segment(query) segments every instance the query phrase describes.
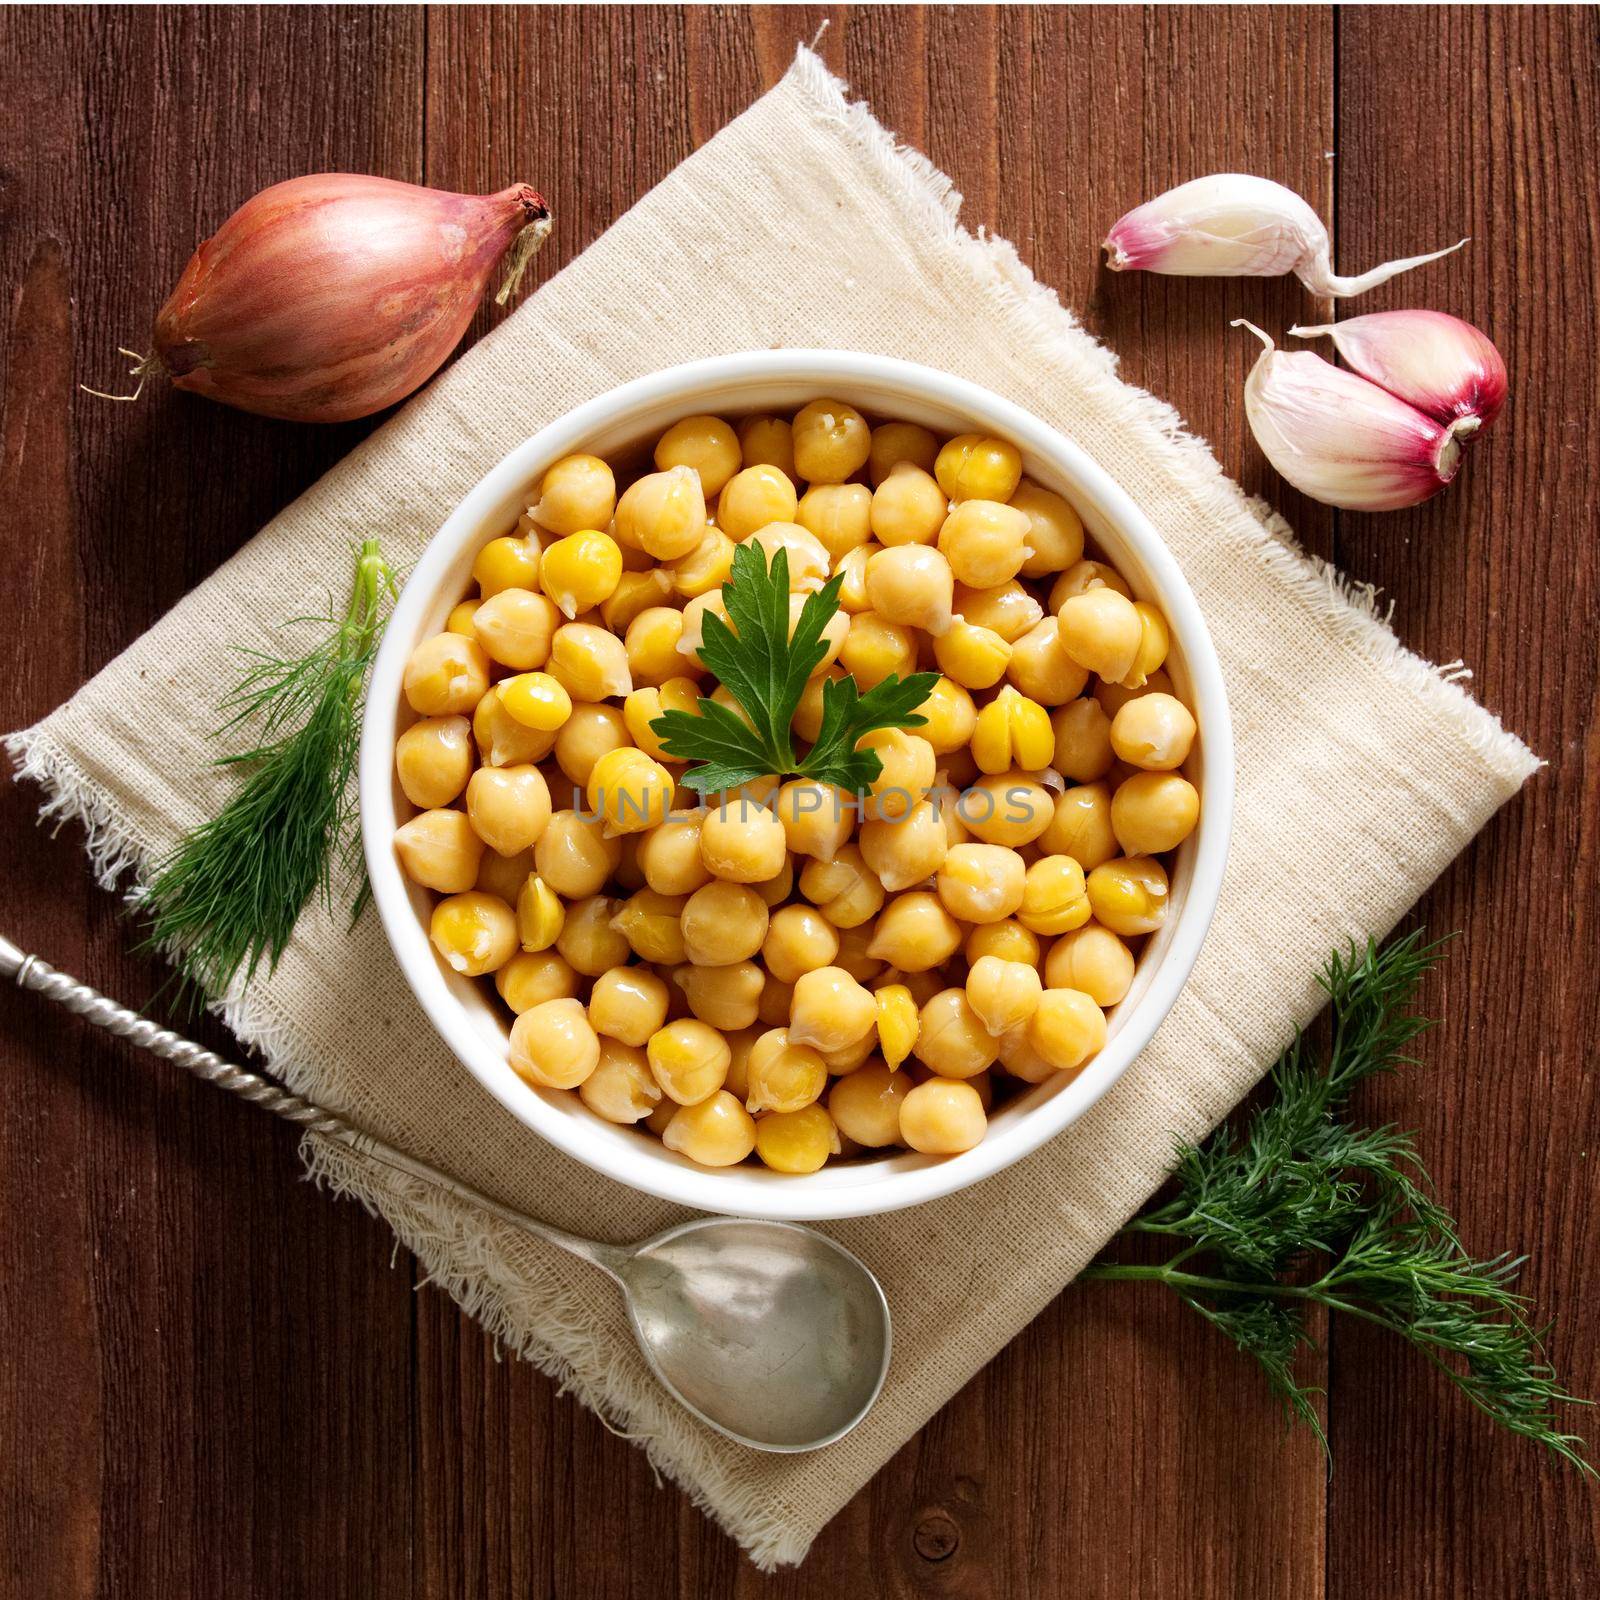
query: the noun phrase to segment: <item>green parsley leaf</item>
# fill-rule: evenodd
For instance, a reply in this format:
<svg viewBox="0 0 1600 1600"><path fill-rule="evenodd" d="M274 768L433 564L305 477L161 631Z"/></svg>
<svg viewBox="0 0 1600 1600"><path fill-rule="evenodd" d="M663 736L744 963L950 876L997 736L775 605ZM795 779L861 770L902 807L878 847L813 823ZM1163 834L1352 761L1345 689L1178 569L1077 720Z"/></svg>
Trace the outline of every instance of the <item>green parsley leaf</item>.
<svg viewBox="0 0 1600 1600"><path fill-rule="evenodd" d="M731 574L722 591L728 620L708 611L703 618L700 658L741 707L746 717L706 698L696 714L669 710L650 724L668 757L699 763L684 774L683 783L701 793L721 792L761 776L803 774L859 794L882 773L878 754L854 748L862 735L880 728L921 726L926 720L915 712L937 681L937 673L920 673L906 679L890 677L863 696L852 678L828 681L823 690L823 720L818 740L802 762L795 757L791 723L812 675L828 653L823 633L838 611L843 577L839 574L806 600L790 635L787 553L779 549L768 566L763 548L750 542L735 548Z"/></svg>

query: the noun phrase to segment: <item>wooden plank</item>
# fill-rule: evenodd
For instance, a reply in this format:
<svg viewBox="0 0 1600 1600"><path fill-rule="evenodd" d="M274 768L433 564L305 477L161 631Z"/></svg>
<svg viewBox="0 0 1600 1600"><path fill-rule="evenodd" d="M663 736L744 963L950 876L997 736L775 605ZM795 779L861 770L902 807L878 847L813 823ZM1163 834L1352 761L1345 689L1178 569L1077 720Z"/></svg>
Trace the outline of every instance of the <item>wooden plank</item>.
<svg viewBox="0 0 1600 1600"><path fill-rule="evenodd" d="M1600 563L1594 536L1600 501L1586 411L1594 385L1600 278L1600 207L1589 175L1600 161L1600 41L1593 10L1513 8L1421 11L1355 8L1341 13L1338 244L1346 270L1474 234L1467 252L1374 291L1342 314L1426 304L1467 317L1493 336L1511 367L1511 409L1475 447L1453 489L1409 514L1340 517L1339 558L1352 575L1378 583L1394 601L1400 634L1435 660L1464 659L1476 672L1475 691L1550 762L1425 899L1417 915L1432 929L1463 934L1424 1000L1445 1022L1425 1048L1423 1068L1372 1088L1364 1103L1373 1115L1413 1127L1472 1248L1532 1250L1524 1282L1542 1312L1559 1316L1552 1348L1558 1369L1581 1393L1600 1394L1600 1311L1593 1294L1592 1156L1600 1130L1592 1067L1600 1004L1593 957L1600 890L1600 751L1593 734L1600 675ZM1600 1581L1593 1490L1527 1446L1497 1433L1425 1368L1363 1328L1335 1331L1329 1560L1333 1594L1580 1595ZM1572 1413L1572 1428L1596 1436L1592 1414Z"/></svg>

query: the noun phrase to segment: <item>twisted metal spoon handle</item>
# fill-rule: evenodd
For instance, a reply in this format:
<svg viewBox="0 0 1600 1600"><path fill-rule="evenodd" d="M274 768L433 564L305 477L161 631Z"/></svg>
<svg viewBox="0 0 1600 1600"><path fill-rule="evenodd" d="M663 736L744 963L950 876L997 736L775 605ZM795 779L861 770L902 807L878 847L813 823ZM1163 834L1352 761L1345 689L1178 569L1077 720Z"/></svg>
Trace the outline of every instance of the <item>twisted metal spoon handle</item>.
<svg viewBox="0 0 1600 1600"><path fill-rule="evenodd" d="M519 1213L422 1161L408 1155L330 1111L284 1089L266 1077L233 1064L213 1052L115 1002L87 984L56 969L0 934L0 982L9 977L22 989L35 992L97 1026L179 1066L190 1073L304 1129L336 1141L355 1152L435 1186L509 1224L587 1260L614 1276L629 1252L575 1236Z"/></svg>

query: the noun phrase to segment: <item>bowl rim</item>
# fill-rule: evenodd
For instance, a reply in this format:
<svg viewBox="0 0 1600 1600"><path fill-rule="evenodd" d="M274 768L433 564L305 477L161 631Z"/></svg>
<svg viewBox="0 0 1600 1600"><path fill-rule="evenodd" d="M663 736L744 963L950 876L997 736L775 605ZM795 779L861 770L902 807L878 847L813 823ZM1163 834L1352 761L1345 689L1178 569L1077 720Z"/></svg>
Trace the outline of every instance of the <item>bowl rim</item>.
<svg viewBox="0 0 1600 1600"><path fill-rule="evenodd" d="M939 1199L1002 1171L1068 1128L1109 1092L1164 1022L1194 966L1218 903L1227 858L1234 798L1234 757L1231 722L1221 669L1200 607L1175 558L1131 496L1077 444L1024 408L962 377L892 357L828 349L780 349L709 357L657 371L613 387L568 411L507 452L465 493L424 548L393 607L370 677L359 762L358 791L364 852L375 905L400 971L444 1044L481 1085L523 1125L574 1160L627 1187L700 1211L794 1221L876 1215ZM763 382L804 382L823 394L830 383L893 387L970 418L1058 468L1136 550L1154 583L1188 673L1202 736L1205 798L1186 895L1152 980L1092 1065L1052 1096L963 1154L886 1175L883 1182L825 1189L796 1174L760 1186L738 1182L737 1172L648 1160L627 1171L602 1160L571 1132L580 1125L518 1079L491 1049L449 988L394 854L393 743L402 675L418 629L467 541L484 539L486 518L548 464L634 412L690 398L702 390Z"/></svg>

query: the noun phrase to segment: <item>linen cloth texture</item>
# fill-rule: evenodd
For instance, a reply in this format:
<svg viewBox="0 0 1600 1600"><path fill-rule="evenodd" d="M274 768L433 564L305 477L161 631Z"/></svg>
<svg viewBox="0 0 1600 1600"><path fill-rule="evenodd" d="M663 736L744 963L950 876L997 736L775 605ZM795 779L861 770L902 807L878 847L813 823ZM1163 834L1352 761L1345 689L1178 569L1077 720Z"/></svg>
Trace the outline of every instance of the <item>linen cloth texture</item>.
<svg viewBox="0 0 1600 1600"><path fill-rule="evenodd" d="M1336 942L1388 930L1538 763L1452 680L1400 647L1366 599L1296 551L1285 527L1242 493L1166 406L1117 380L1114 361L1025 269L1008 243L965 233L948 179L892 139L804 49L784 80L659 184L566 268L54 714L10 742L18 766L47 786L50 812L83 820L100 878L136 882L181 834L222 806L233 780L214 769L216 707L191 687L225 680L224 639L271 648L278 624L348 590L353 543L376 532L397 566L408 566L470 486L509 449L577 404L625 380L691 359L753 347L846 347L944 367L1004 394L1074 439L1133 496L1176 554L1210 625L1232 703L1238 763L1237 819L1222 905L1194 976L1151 1046L1092 1113L1032 1157L976 1188L912 1211L825 1227L880 1274L896 1317L894 1362L879 1405L853 1434L818 1453L776 1457L734 1445L695 1422L662 1392L635 1349L616 1289L600 1274L396 1172L309 1137L303 1151L314 1174L382 1215L435 1281L490 1330L626 1433L764 1568L800 1561L817 1532L887 1459L1065 1286L1164 1179L1177 1139L1203 1136L1250 1088L1321 999L1313 978ZM578 1232L626 1242L684 1215L570 1162L517 1123L448 1054L408 992L373 913L348 932L345 909L309 909L277 971L221 1003L230 1025L293 1088L512 1206Z"/></svg>

